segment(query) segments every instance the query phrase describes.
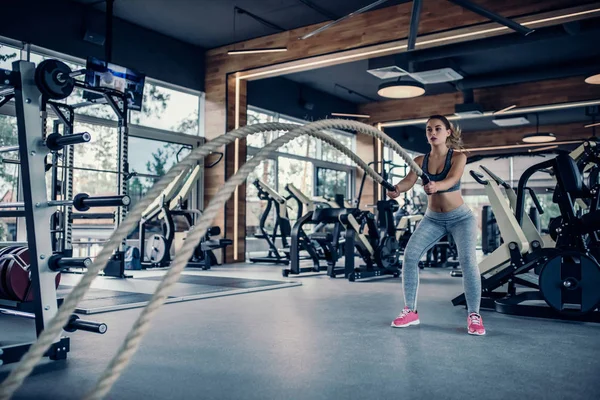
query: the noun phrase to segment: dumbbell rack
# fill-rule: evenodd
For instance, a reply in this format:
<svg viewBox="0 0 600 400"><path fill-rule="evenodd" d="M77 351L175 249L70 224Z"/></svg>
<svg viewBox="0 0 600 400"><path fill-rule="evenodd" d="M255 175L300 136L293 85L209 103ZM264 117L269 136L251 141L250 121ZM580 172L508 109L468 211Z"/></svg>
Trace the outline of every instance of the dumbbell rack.
<svg viewBox="0 0 600 400"><path fill-rule="evenodd" d="M87 266L92 260L75 258L54 252L52 235L49 224L55 211L55 205L68 206L73 205L77 208L92 206L115 205L120 201L128 204L128 196L119 196L108 198L91 198L84 194L76 196L73 200L57 201L48 199L45 175L46 157L50 150L88 141L90 136L66 134L52 138L46 137L45 122L45 111L48 95L41 92L38 86L43 79L56 79L63 71L57 70L51 71L50 78L38 78L35 64L24 61L13 62L13 71L0 69L1 83L9 87L6 91L14 98L18 129L18 148L20 163L21 191L23 199L23 203L3 204L0 210L0 217L10 217L25 218L29 266L17 256L12 259L22 265L21 276L25 275L27 287L23 301L17 301L0 299L0 308L20 312L35 319L36 334L38 337L57 312L62 300L57 299L56 282L58 271L69 266ZM0 365L19 361L28 350L32 343L20 343L0 347ZM45 353L52 360L65 359L70 349L70 338L60 336ZM101 333L106 332L106 325L80 320L74 314L64 329L71 332L78 329ZM66 98L70 92L56 98ZM42 70L41 63L37 70ZM31 301L27 300L32 293Z"/></svg>

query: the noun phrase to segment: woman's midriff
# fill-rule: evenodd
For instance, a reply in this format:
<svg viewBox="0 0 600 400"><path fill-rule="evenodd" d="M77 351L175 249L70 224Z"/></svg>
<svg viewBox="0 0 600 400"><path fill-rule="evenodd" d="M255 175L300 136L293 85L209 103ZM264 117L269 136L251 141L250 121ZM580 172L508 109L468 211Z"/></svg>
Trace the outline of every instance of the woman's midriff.
<svg viewBox="0 0 600 400"><path fill-rule="evenodd" d="M451 211L459 207L464 204L464 202L460 191L453 191L455 192L441 193L437 193L428 196L428 208L435 212L439 212L442 213Z"/></svg>

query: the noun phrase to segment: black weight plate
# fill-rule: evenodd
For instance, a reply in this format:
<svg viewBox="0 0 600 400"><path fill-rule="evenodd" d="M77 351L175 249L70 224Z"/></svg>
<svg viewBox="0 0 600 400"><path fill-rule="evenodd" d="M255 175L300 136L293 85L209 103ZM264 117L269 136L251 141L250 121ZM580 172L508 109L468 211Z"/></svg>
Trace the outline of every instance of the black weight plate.
<svg viewBox="0 0 600 400"><path fill-rule="evenodd" d="M540 290L544 299L548 305L560 313L578 315L583 315L591 312L600 306L600 266L594 259L577 252L564 252L549 259L540 271L539 280ZM568 305L577 305L578 309L572 308ZM569 282L570 287L565 287L565 282Z"/></svg>
<svg viewBox="0 0 600 400"><path fill-rule="evenodd" d="M395 237L385 237L382 242L377 251L375 255L376 261L382 268L387 269L393 269L397 267L399 252L399 245Z"/></svg>
<svg viewBox="0 0 600 400"><path fill-rule="evenodd" d="M42 94L51 99L55 99L57 100L66 98L71 94L74 88L74 79L69 76L71 69L64 63L60 61L52 59L48 59L39 63L35 71L35 81L38 88ZM59 81L59 75L61 78Z"/></svg>

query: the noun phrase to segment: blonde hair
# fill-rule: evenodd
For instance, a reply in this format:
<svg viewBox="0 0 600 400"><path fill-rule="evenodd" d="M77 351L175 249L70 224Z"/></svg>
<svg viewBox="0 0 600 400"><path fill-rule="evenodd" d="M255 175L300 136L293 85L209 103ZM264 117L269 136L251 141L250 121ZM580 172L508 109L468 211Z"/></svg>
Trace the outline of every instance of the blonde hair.
<svg viewBox="0 0 600 400"><path fill-rule="evenodd" d="M460 127L451 123L445 116L439 115L433 115L429 117L428 122L434 119L442 121L442 122L448 131L449 129L451 133L449 137L447 138L446 143L448 146L456 150L460 149L464 149L463 144L462 136Z"/></svg>

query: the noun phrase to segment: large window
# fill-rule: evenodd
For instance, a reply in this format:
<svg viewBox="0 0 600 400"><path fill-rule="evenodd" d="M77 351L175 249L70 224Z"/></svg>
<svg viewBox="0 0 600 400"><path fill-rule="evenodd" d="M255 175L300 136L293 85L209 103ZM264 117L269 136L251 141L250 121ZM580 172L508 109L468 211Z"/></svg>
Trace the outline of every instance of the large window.
<svg viewBox="0 0 600 400"><path fill-rule="evenodd" d="M193 135L198 135L198 130L199 126L198 121L200 96L172 89L151 82L145 84L142 111L132 111L132 115L131 122L134 124Z"/></svg>
<svg viewBox="0 0 600 400"><path fill-rule="evenodd" d="M179 144L147 139L136 137L131 137L129 143L129 148L130 170L134 175L128 182L129 194L133 203L140 199L152 186L157 179L168 171L180 160L181 160L190 153L190 147Z"/></svg>
<svg viewBox="0 0 600 400"><path fill-rule="evenodd" d="M181 160L199 141L199 122L202 97L200 93L146 77L142 111L129 111L129 141L128 152L129 170L136 173L127 182L133 204L146 193L160 175L164 175L176 162L178 154ZM118 164L119 144L116 114L108 104L94 104L85 99L83 90L76 88L71 96L61 101L75 107L74 133L89 132L92 138L91 142L74 146L73 194L84 192L93 195L115 195L118 189ZM74 70L85 69L85 60L45 50L32 45L29 54L19 48L0 44L0 68L11 69L13 61L23 58L37 64L45 59L58 59ZM13 105L9 103L0 108L0 146L17 144L17 131ZM111 224L104 221L86 221L78 221L74 234L74 240L102 239L111 233ZM3 202L16 201L18 165L5 164L0 167L0 194ZM0 240L15 239L6 235L14 224L14 220L0 220ZM47 127L49 132L53 129L53 122L56 117L48 107ZM17 154L3 153L2 158L17 158ZM97 229L100 224L107 225L108 230L104 231ZM89 248L75 249L86 255ZM194 192L192 198L201 198L203 194Z"/></svg>
<svg viewBox="0 0 600 400"><path fill-rule="evenodd" d="M246 188L246 212L247 236L252 236L259 233L259 223L268 203L266 200L260 200L258 196L258 190L254 183L257 179L261 181L273 188L276 188L276 181L277 177L276 170L276 160L265 160L260 163L248 177ZM272 208L265 222L265 228L269 230L273 229L275 217L275 210Z"/></svg>
<svg viewBox="0 0 600 400"><path fill-rule="evenodd" d="M347 199L351 199L354 195L353 179L355 175L355 169L349 158L343 155L339 151L315 138L307 136L301 136L283 146L258 167L247 181L247 214L246 219L247 235L251 236L257 232L260 217L266 206L266 201L258 201L256 189L252 183L257 177L266 182L283 197L289 197L290 193L286 189L286 185L292 184L309 198L325 195L333 197L337 193L343 194ZM252 107L248 109L248 124L271 122L277 122L295 124L303 124L307 122ZM281 135L281 132L269 132L251 135L247 138L248 150L248 159L258 153L260 149ZM355 150L355 139L353 134L339 131L326 132L339 140L351 149ZM297 216L297 202L290 198L288 202L288 214L293 224ZM274 218L273 210L267 219L266 228L272 229Z"/></svg>
<svg viewBox="0 0 600 400"><path fill-rule="evenodd" d="M333 199L336 195L342 195L347 196L348 190L349 177L347 171L334 170L317 167L316 177L317 181L316 186L316 196L325 196Z"/></svg>

